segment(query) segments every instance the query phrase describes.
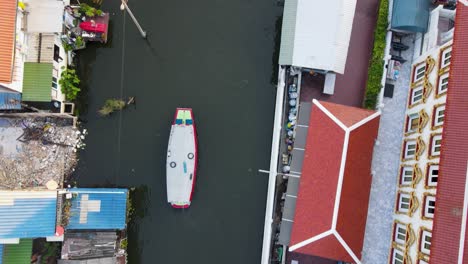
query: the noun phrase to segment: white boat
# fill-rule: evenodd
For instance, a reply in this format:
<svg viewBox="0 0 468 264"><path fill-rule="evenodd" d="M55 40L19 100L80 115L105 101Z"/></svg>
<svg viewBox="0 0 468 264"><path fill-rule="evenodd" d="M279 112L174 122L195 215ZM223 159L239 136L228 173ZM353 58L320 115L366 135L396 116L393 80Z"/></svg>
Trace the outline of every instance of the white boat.
<svg viewBox="0 0 468 264"><path fill-rule="evenodd" d="M173 208L188 208L191 203L195 183L197 166L197 139L195 126L192 109L188 108L177 108L171 128L168 146L166 167L167 189L167 199Z"/></svg>

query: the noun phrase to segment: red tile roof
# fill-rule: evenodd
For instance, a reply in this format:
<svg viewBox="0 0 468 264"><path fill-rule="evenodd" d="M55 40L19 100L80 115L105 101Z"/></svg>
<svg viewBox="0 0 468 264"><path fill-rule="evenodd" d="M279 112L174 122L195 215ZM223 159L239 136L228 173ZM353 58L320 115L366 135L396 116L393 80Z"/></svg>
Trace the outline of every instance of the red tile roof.
<svg viewBox="0 0 468 264"><path fill-rule="evenodd" d="M7 83L11 83L12 79L13 64L15 41L16 17L17 4L17 0L1 0L0 3L0 82Z"/></svg>
<svg viewBox="0 0 468 264"><path fill-rule="evenodd" d="M371 181L370 169L374 143L377 136L379 121L379 113L362 109L330 103L314 101L312 107L302 173L300 183L290 244L290 251L332 259L350 262L357 262L361 257Z"/></svg>
<svg viewBox="0 0 468 264"><path fill-rule="evenodd" d="M468 8L459 1L457 8L450 74L445 115L439 170L439 177L437 190L435 214L433 227L430 263L468 263L468 244L466 233L462 235L462 226L466 226L466 209L467 205L464 201L466 193L466 188L468 153L468 139L467 135L468 127L468 29Z"/></svg>

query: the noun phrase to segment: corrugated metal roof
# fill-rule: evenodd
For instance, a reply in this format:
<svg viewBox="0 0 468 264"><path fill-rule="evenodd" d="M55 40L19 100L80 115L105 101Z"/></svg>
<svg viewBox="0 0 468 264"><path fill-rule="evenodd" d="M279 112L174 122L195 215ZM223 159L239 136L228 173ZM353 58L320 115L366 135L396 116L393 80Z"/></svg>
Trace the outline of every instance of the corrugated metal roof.
<svg viewBox="0 0 468 264"><path fill-rule="evenodd" d="M17 238L31 238L53 236L55 232L57 195L57 191L0 191L0 239Z"/></svg>
<svg viewBox="0 0 468 264"><path fill-rule="evenodd" d="M53 63L44 63L24 62L23 88L23 101L44 102L50 102L51 100L52 79Z"/></svg>
<svg viewBox="0 0 468 264"><path fill-rule="evenodd" d="M15 91L4 88L0 85L0 110L6 110L21 109L21 94Z"/></svg>
<svg viewBox="0 0 468 264"><path fill-rule="evenodd" d="M0 3L0 65L0 82L11 83L12 79L15 38L17 7L17 0L1 0Z"/></svg>
<svg viewBox="0 0 468 264"><path fill-rule="evenodd" d="M65 235L65 239L62 245L61 255L63 259L76 260L95 258L114 257L118 248L117 243L118 238L116 232L115 231L111 232L67 232Z"/></svg>
<svg viewBox="0 0 468 264"><path fill-rule="evenodd" d="M74 194L71 209L71 215L67 229L124 229L126 224L126 209L127 195L128 191L125 189L109 189L99 188L93 189L76 188L67 190Z"/></svg>
<svg viewBox="0 0 468 264"><path fill-rule="evenodd" d="M286 0L284 9L279 61L279 64L286 65L337 72L343 74L345 69L346 62L356 6L356 0L340 0L322 1L300 0Z"/></svg>
<svg viewBox="0 0 468 264"><path fill-rule="evenodd" d="M4 245L4 251L3 262L6 264L11 264L30 263L31 261L32 250L33 240L31 239L21 239L19 244L12 244Z"/></svg>

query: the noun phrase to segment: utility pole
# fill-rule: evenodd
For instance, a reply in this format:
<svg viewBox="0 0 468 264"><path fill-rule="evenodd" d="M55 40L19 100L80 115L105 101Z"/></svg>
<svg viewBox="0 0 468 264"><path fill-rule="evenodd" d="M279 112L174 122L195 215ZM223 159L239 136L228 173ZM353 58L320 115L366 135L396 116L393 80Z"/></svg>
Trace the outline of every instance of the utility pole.
<svg viewBox="0 0 468 264"><path fill-rule="evenodd" d="M121 3L120 9L123 11L123 10L127 10L127 11L138 29L139 30L142 37L146 39L147 33L146 35L146 31L144 31L138 22L126 3L129 0L121 0L122 5Z"/></svg>

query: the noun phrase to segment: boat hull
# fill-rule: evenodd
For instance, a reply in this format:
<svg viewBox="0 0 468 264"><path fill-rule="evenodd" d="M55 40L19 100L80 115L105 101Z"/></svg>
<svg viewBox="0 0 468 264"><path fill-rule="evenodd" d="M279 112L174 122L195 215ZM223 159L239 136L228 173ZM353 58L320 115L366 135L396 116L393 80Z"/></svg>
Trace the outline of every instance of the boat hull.
<svg viewBox="0 0 468 264"><path fill-rule="evenodd" d="M196 176L198 152L197 149L197 138L195 125L192 108L177 108L171 128L167 153L166 169L167 191L167 201L174 208L188 208L191 203L195 184Z"/></svg>

